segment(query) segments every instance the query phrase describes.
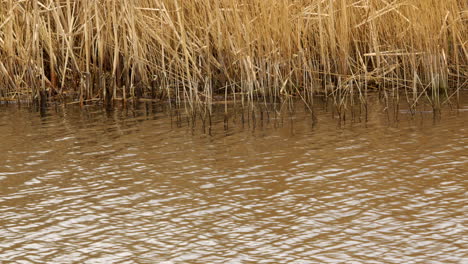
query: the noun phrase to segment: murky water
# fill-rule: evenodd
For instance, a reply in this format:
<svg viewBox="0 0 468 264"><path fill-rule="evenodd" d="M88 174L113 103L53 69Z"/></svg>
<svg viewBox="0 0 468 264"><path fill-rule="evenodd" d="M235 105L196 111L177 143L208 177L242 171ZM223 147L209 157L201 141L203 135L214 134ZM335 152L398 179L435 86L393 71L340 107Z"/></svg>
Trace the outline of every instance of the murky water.
<svg viewBox="0 0 468 264"><path fill-rule="evenodd" d="M183 118L180 124L156 106L144 105L136 110L106 112L98 107L52 107L41 114L30 109L0 105L0 263L468 263L466 224L467 220L468 140L468 100L464 99L458 111L447 108L436 119L428 109L419 112L413 117L405 110L399 110L398 121L377 102L371 103L367 123L361 115L339 126L332 112L318 107L316 124L298 102L294 107L295 113L280 112L260 113L253 120L250 114L245 114L243 123L239 114L225 126L223 114L213 116L211 133L199 123L192 129Z"/></svg>

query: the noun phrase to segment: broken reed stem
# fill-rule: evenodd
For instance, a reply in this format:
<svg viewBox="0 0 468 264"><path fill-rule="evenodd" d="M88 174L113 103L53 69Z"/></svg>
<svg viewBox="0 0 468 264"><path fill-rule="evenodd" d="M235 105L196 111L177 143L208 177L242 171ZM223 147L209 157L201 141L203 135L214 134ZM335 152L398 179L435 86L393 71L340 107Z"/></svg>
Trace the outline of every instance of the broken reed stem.
<svg viewBox="0 0 468 264"><path fill-rule="evenodd" d="M396 1L374 0L313 0L309 1L277 0L208 0L193 1L173 0L123 0L91 1L49 0L15 1L0 1L0 98L37 99L42 91L51 96L79 98L80 102L88 101L163 97L193 109L206 108L217 94L225 95L228 90L242 96L242 102L270 98L272 102L279 96L300 95L305 101L315 93L350 94L356 89L365 96L368 89L391 87L397 89L411 87L416 101L419 92L429 89L438 102L439 93L450 88L459 89L468 78L468 2L461 0L418 0ZM83 84L83 73L87 76Z"/></svg>

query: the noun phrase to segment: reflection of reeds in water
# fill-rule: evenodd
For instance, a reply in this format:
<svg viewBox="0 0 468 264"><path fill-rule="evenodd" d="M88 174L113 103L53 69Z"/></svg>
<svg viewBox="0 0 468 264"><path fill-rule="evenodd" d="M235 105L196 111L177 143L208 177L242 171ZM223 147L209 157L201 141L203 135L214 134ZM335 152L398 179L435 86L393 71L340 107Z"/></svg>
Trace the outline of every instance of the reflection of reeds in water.
<svg viewBox="0 0 468 264"><path fill-rule="evenodd" d="M218 134L222 131L229 133L236 130L262 131L263 129L293 127L298 123L305 125L313 129L317 126L335 124L337 128L348 128L356 126L365 126L377 123L387 126L399 126L404 121L417 124L422 121L439 122L443 117L466 111L465 108L456 109L447 105L441 109L433 109L431 98L421 97L416 107L411 105L406 100L402 100L390 94L380 93L369 93L367 101L360 101L358 97L347 96L342 98L341 106L336 103L338 99L322 95L313 97L314 104L310 105L298 98L289 98L280 102L265 103L257 101L244 106L239 103L221 104L213 104L211 112L205 114L200 111L188 111L183 107L171 107L167 104L161 104L154 102L147 102L136 104L141 113L153 113L153 108L160 107L163 114L171 117L171 123L174 127L191 129L194 134L200 132L209 134L213 131ZM468 94L463 93L461 102L465 102Z"/></svg>
<svg viewBox="0 0 468 264"><path fill-rule="evenodd" d="M453 94L445 88L459 88L467 85L468 39L468 3L464 0L417 0L397 1L375 0L315 0L309 1L277 0L204 0L192 1L172 0L96 1L44 0L22 1L0 1L0 99L39 99L44 94L58 98L68 97L77 98L82 105L95 99L110 103L116 100L126 101L138 98L165 98L192 109L209 112L214 96L227 97L234 93L241 96L242 103L296 95L308 103L314 93L323 92L332 96L338 106L344 106L344 94L364 100L368 89L385 88L390 93L403 89L414 96L406 97L411 104L427 94L437 105L441 93Z"/></svg>

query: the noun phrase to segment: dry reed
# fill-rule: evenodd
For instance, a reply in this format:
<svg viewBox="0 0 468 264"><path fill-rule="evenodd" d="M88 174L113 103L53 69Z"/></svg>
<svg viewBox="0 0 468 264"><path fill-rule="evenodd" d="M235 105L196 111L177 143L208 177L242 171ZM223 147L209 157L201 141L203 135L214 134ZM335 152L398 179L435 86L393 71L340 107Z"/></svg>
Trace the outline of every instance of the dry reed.
<svg viewBox="0 0 468 264"><path fill-rule="evenodd" d="M210 105L218 93L222 99L233 93L241 95L242 102L282 96L298 95L305 100L318 92L336 95L352 94L364 97L367 90L378 88L410 91L414 96L411 100L416 101L422 92L437 94L450 88L466 87L468 78L468 2L464 0L257 0L118 0L85 0L81 1L61 0L1 0L0 8L0 99L36 99L49 96L76 98L83 104L92 100L112 101L145 98L165 97L192 108L197 104Z"/></svg>

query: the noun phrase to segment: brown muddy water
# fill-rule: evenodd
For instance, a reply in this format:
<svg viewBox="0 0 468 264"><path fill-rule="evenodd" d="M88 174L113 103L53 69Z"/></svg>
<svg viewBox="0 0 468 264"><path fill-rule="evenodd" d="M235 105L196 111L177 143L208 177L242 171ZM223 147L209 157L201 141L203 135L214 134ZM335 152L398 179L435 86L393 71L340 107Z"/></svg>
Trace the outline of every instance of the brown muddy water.
<svg viewBox="0 0 468 264"><path fill-rule="evenodd" d="M425 106L413 116L403 108L386 111L382 101L370 101L367 123L361 110L340 124L332 111L320 102L316 108L316 123L300 102L283 106L282 110L261 113L258 106L254 119L251 113L245 113L243 123L239 109L228 108L232 115L226 127L223 113L213 115L211 131L199 121L193 128L183 117L181 123L162 106L144 104L135 109L106 111L99 107L53 106L41 113L27 107L0 105L0 263L361 263L468 263L466 223L467 219L468 141L468 96L464 96L458 110L446 106L437 117Z"/></svg>

